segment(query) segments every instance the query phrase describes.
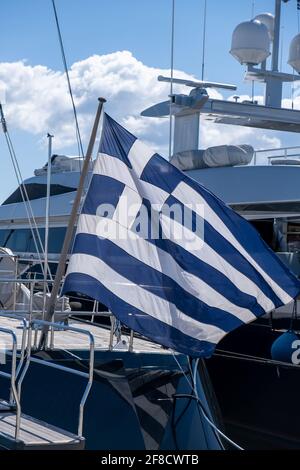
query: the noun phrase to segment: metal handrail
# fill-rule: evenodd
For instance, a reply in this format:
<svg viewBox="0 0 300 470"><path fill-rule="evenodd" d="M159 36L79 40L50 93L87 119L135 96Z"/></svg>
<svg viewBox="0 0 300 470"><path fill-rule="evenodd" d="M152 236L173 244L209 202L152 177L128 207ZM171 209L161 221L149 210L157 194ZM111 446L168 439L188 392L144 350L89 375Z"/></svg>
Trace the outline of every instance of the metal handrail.
<svg viewBox="0 0 300 470"><path fill-rule="evenodd" d="M32 320L29 327L27 351L27 359L18 383L18 392L20 397L22 384L28 369L31 362L39 363L43 365L68 372L89 379L80 402L79 408L78 431L78 436L82 438L83 429L84 408L93 383L94 365L94 357L95 345L94 336L88 331L78 328L60 324L53 322L49 322L42 320ZM32 343L32 329L37 326L45 326L66 331L70 331L88 336L90 345L89 372L84 372L45 360L31 357Z"/></svg>
<svg viewBox="0 0 300 470"><path fill-rule="evenodd" d="M284 158L286 159L290 157L296 157L300 155L300 148L300 146L292 146L288 147L273 148L267 149L261 149L255 150L254 155L254 166L256 166L257 162L257 154L261 154L276 153L281 152L281 155L272 155L266 156L269 164L272 159L280 158ZM299 152L299 153L295 154L294 153L292 154L288 152L292 150L298 150Z"/></svg>
<svg viewBox="0 0 300 470"><path fill-rule="evenodd" d="M5 378L10 379L10 387L14 400L16 408L16 417L15 438L17 440L19 436L20 427L21 411L20 398L16 386L16 373L17 351L17 338L15 333L11 330L6 328L0 327L0 332L11 336L12 340L12 353L11 372L10 374L2 371L0 371L0 376Z"/></svg>
<svg viewBox="0 0 300 470"><path fill-rule="evenodd" d="M288 147L273 148L263 149L259 149L254 151L257 153L267 152L276 151L282 151L294 149L299 149L300 152L300 146L290 146Z"/></svg>
<svg viewBox="0 0 300 470"><path fill-rule="evenodd" d="M288 161L288 159L292 158L294 162L294 160L298 162L300 159L300 154L287 154L283 155L279 155L266 157L268 161L268 165L272 164L272 161L280 159L284 161Z"/></svg>
<svg viewBox="0 0 300 470"><path fill-rule="evenodd" d="M26 284L39 283L37 284L47 283L47 284L55 282L53 281L55 280L51 280L37 279L39 278L33 279L29 279L17 277L15 278L9 277L11 278L4 278L0 277L0 283L3 282L17 282Z"/></svg>
<svg viewBox="0 0 300 470"><path fill-rule="evenodd" d="M23 317L19 318L18 316L18 312L12 313L2 313L0 310L0 315L4 318L10 318L17 321L21 321L23 324L22 332L21 347L19 357L20 355L20 359L16 372L16 376L17 378L22 367L22 365L24 361L26 345L26 335L28 327L27 323L26 318Z"/></svg>
<svg viewBox="0 0 300 470"><path fill-rule="evenodd" d="M33 288L35 284L52 283L55 281L40 279L26 279L15 277L17 278L0 278L0 284L7 282L18 284L16 283L28 284L30 288L30 300L29 304L27 308L23 310L12 310L0 309L0 315L7 316L12 315L18 317L22 319L26 316L29 316L29 322L32 318L32 314L37 313L42 313L41 309L33 309L32 306L33 292ZM100 312L102 311L74 311L74 310L70 312L70 316L74 317L75 315L86 316L92 316L92 318L99 317L113 317L112 313L108 311ZM111 330L108 349L113 351L114 327L114 322L111 322ZM128 346L128 351L132 352L133 350L134 334L131 330ZM50 349L53 349L54 345L54 329L51 329L50 342ZM35 333L34 344L37 344L37 331L35 328ZM59 309L55 309L55 314L63 312Z"/></svg>

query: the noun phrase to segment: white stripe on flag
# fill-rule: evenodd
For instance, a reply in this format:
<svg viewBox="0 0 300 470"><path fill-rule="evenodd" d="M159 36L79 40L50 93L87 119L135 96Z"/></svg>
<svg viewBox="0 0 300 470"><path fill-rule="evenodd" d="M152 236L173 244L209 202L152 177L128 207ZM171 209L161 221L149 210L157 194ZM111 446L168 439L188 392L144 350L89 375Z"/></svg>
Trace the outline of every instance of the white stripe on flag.
<svg viewBox="0 0 300 470"><path fill-rule="evenodd" d="M119 181L137 192L136 184L131 173L128 168L126 164L117 158L108 155L103 153L99 153L94 165L93 174L97 175L101 175L109 177Z"/></svg>
<svg viewBox="0 0 300 470"><path fill-rule="evenodd" d="M154 154L153 150L151 149L138 139L137 139L132 146L128 154L128 158L131 164L132 164L133 170L136 175L139 179L145 167L151 158Z"/></svg>
<svg viewBox="0 0 300 470"><path fill-rule="evenodd" d="M285 304L290 302L293 300L291 296L284 291L259 265L242 246L215 212L214 211L202 196L187 184L181 181L172 193L172 195L182 203L188 205L193 201L195 213L197 210L197 204L203 204L205 209L205 218L230 244L236 248L261 275L270 286L276 294Z"/></svg>
<svg viewBox="0 0 300 470"><path fill-rule="evenodd" d="M142 204L142 199L138 193L130 188L126 186L123 191L120 197L113 216L113 220L126 227L131 228L135 221Z"/></svg>
<svg viewBox="0 0 300 470"><path fill-rule="evenodd" d="M134 173L127 167L127 165L117 158L101 153L99 153L96 162L95 162L93 174L95 174L110 177L122 183L138 193L142 197L146 198L153 204L157 204L159 209L165 202L169 196L169 193L150 183L136 178Z"/></svg>
<svg viewBox="0 0 300 470"><path fill-rule="evenodd" d="M226 277L242 292L255 297L258 303L266 311L270 311L276 307L271 300L266 296L254 282L227 262L224 258L211 248L204 240L194 249L191 241L194 234L187 228L183 226L174 220L162 215L161 218L161 222L163 230L173 242L190 252L196 257L220 272ZM181 232L182 236L180 238L175 234Z"/></svg>
<svg viewBox="0 0 300 470"><path fill-rule="evenodd" d="M105 219L106 224L101 227L100 217L82 214L79 219L77 233L92 234L106 238L130 255L149 266L171 278L187 292L211 307L220 309L226 312L229 312L244 322L252 321L257 317L248 309L243 308L234 304L202 280L194 275L183 270L176 262L172 256L136 234L127 230L127 228L119 226L117 228L115 222L109 219ZM119 238L112 237L111 234L119 233ZM260 289L256 288L256 295ZM266 297L266 302L271 302ZM106 231L102 230L105 226Z"/></svg>
<svg viewBox="0 0 300 470"><path fill-rule="evenodd" d="M90 255L82 254L73 254L70 260L68 268L68 274L75 273L85 274L95 279L120 299L150 316L172 327L177 329L182 333L197 340L207 341L216 344L226 333L221 329L212 325L204 324L193 319L177 309L175 305L159 297L137 285L132 283L116 272L100 259Z"/></svg>

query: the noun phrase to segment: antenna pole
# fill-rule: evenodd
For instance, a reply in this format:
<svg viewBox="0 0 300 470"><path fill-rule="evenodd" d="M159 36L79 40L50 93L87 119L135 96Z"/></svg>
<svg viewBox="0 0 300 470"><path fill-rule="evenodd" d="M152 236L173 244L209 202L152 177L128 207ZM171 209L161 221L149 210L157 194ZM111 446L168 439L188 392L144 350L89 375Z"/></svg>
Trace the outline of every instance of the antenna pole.
<svg viewBox="0 0 300 470"><path fill-rule="evenodd" d="M47 282L48 268L48 256L49 226L49 220L50 200L51 190L50 192L51 184L51 169L52 145L52 141L54 136L49 133L47 134L48 142L48 152L47 175L47 184L46 199L45 222L45 230L44 253L45 251L44 260L44 281L43 292L44 296L43 309L43 316L45 315L46 305Z"/></svg>
<svg viewBox="0 0 300 470"><path fill-rule="evenodd" d="M89 170L89 166L97 134L100 119L102 112L103 106L106 101L104 98L98 98L99 103L94 123L92 130L88 147L81 172L80 179L75 198L70 216L66 233L61 253L51 294L45 316L46 321L51 322L55 311L55 306L60 288L61 281L65 272L65 267L74 231L74 227L76 226L77 218L83 192L85 180ZM39 345L39 349L44 349L47 343L48 326L43 328Z"/></svg>
<svg viewBox="0 0 300 470"><path fill-rule="evenodd" d="M269 77L267 76L265 80L266 84L265 95L265 106L270 106L278 108L281 108L282 100L282 90L283 80L279 79L275 76L270 75ZM275 0L275 15L274 36L272 50L272 71L275 75L279 73L279 65L280 43L280 36L281 14L281 0ZM264 70L263 65L261 70Z"/></svg>
<svg viewBox="0 0 300 470"><path fill-rule="evenodd" d="M172 144L173 122L172 114L173 108L173 90L174 68L174 51L175 29L175 0L172 0L172 9L171 32L171 51L170 70L171 74L170 85L170 102L169 125L169 160L171 159L172 153Z"/></svg>

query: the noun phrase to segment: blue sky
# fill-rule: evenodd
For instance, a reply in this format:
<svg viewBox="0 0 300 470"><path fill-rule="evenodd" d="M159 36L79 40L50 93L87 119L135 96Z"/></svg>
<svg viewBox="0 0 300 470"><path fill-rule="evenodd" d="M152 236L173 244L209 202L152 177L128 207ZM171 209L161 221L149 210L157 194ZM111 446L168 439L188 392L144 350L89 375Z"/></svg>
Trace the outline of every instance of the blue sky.
<svg viewBox="0 0 300 470"><path fill-rule="evenodd" d="M39 71L34 67L39 65L46 66L52 78L47 92L50 97L55 87L54 72L63 70L50 0L11 0L1 4L0 53L0 80L4 80L8 89L19 87L19 94L14 89L14 103L8 101L5 107L10 118L8 122L24 177L31 176L34 169L45 162L47 150L44 145L44 135L54 129L38 126L38 121L43 122L43 98L34 106L29 106L30 98L26 101L26 109L22 100L31 95L30 70L37 77L32 87L38 87ZM168 69L170 64L170 36L171 0L56 0L66 49L68 64L81 63L94 55L104 56L120 51L129 50L134 58L148 68ZM232 31L238 23L251 17L253 0L208 0L205 79L216 81L221 81L238 84L240 94L250 94L250 85L243 83L243 69L229 54ZM203 16L203 0L176 0L175 68L197 77L201 76ZM298 32L296 0L283 5L282 29L284 41L282 62L284 71L292 71L287 64L288 46L291 39ZM0 189L0 201L16 186L3 136L1 134L0 143L2 174ZM126 116L127 122L135 123L137 130L143 134L144 124L129 115L128 110L137 99L132 95L123 90L121 99L122 107L115 112L118 117ZM12 64L23 60L30 68L23 80L27 82L27 88L23 87L22 78L15 80L13 74L7 71L1 75L1 68L5 62ZM59 139L60 127L53 124L59 153L76 153L76 147L70 138L63 145L64 133ZM268 11L273 12L274 0L255 0L254 5L255 14ZM102 91L99 80L99 94L97 87L93 88L94 95L86 105L82 105L82 120L89 105L89 112L87 120L89 125L92 114L91 103L104 90L109 90L106 84ZM298 135L277 135L282 144L300 144ZM159 93L151 101L152 87L144 92L143 103L154 103ZM63 122L65 111L66 121L72 119L66 111L68 97L66 91L66 103L63 111L59 109L59 122ZM108 107L112 115L120 100L116 92ZM147 129L146 139L155 142L155 135L151 139L150 132L158 132L159 126ZM55 109L51 109L54 116L45 121L49 125L55 122ZM84 82L86 76L81 65L80 80ZM285 97L290 97L290 88L285 86ZM255 89L258 95L263 92L260 86ZM21 108L22 118L15 118ZM139 95L138 87L130 92ZM81 84L77 83L79 98ZM84 132L85 143L89 132ZM122 58L123 75L125 65ZM31 119L34 124L30 130ZM36 100L36 93L31 100ZM248 135L241 135L245 140Z"/></svg>

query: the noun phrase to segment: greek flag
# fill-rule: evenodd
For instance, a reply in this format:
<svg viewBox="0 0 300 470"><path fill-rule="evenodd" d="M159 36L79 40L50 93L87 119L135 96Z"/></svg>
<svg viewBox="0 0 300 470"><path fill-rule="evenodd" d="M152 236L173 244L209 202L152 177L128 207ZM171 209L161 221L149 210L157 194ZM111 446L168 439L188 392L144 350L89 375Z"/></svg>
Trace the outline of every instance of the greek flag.
<svg viewBox="0 0 300 470"><path fill-rule="evenodd" d="M252 226L201 185L180 171L105 114L99 154L95 164L90 184L78 222L77 231L62 293L75 292L85 294L105 304L123 324L162 345L191 356L210 356L214 351L216 344L230 331L284 304L291 302L300 292L300 283L267 246Z"/></svg>

